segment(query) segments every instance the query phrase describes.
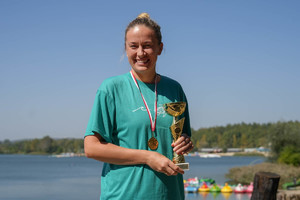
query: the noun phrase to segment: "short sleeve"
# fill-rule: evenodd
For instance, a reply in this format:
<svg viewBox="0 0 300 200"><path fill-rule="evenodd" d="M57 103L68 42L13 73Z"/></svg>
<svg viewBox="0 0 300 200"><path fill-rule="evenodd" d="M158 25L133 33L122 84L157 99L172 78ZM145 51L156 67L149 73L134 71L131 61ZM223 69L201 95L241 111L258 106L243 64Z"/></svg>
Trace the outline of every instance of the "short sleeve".
<svg viewBox="0 0 300 200"><path fill-rule="evenodd" d="M189 136L191 136L191 129L190 124L189 109L188 102L185 94L183 90L182 91L182 87L181 90L182 93L181 97L183 102L186 102L186 108L184 113L185 121L183 129L183 133L185 133Z"/></svg>
<svg viewBox="0 0 300 200"><path fill-rule="evenodd" d="M85 135L86 136L90 135L94 135L95 133L99 133L106 142L112 143L112 134L114 129L115 115L115 105L114 100L111 95L106 92L106 91L98 89L97 93L89 120Z"/></svg>

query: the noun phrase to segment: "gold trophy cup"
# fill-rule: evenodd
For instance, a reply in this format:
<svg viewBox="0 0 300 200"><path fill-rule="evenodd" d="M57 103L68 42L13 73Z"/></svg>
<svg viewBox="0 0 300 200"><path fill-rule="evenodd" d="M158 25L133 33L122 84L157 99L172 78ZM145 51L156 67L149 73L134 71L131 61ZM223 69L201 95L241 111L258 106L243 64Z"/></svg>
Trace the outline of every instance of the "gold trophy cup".
<svg viewBox="0 0 300 200"><path fill-rule="evenodd" d="M170 128L174 141L174 142L178 140L182 133L183 128L184 124L185 117L179 119L179 116L184 112L186 107L186 103L184 102L174 102L170 103L164 104L164 108L167 113L173 116L173 122ZM175 164L184 170L188 170L189 168L189 163L186 163L183 155L178 155L178 154L174 152L173 161L174 165Z"/></svg>

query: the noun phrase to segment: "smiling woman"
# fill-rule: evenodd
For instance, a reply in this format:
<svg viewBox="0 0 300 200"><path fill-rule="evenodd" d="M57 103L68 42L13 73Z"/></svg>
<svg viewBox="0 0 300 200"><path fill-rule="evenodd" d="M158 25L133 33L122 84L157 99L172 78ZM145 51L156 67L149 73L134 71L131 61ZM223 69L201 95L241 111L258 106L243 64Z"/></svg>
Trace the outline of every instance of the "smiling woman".
<svg viewBox="0 0 300 200"><path fill-rule="evenodd" d="M156 65L158 57L162 53L163 45L159 25L151 19L148 14L143 13L129 24L125 32L125 47L129 63L132 68L130 72L119 76L108 78L103 82L98 90L86 132L84 143L86 156L104 162L101 180L101 199L144 200L148 199L163 200L179 200L184 199L183 180L183 170L172 162L173 153L180 154L187 153L192 150L193 145L190 139L191 133L188 106L181 117L185 117L185 121L180 138L174 142L169 126L173 123L173 117L157 110L164 111L164 104L172 102L187 102L185 95L179 83L169 78L156 73Z"/></svg>

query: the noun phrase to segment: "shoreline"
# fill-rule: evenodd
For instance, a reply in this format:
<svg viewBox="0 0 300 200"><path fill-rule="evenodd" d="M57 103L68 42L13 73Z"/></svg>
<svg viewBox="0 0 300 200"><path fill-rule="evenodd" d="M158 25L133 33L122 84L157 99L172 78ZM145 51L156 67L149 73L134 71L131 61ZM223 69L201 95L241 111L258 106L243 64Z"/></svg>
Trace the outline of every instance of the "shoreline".
<svg viewBox="0 0 300 200"><path fill-rule="evenodd" d="M270 153L266 152L234 152L218 153L209 153L199 152L195 152L187 155L185 156L195 156L211 158L216 157L221 157L238 156L256 156L269 157L270 155Z"/></svg>

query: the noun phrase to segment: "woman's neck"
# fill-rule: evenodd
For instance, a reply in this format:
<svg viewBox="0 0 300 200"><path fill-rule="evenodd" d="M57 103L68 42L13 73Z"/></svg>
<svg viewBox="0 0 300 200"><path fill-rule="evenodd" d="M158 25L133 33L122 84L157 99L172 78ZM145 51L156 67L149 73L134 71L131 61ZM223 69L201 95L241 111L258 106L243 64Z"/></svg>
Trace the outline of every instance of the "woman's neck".
<svg viewBox="0 0 300 200"><path fill-rule="evenodd" d="M155 71L150 73L138 73L132 69L132 72L136 79L137 79L145 83L155 83L155 80L157 77L157 83L158 81L157 75Z"/></svg>

